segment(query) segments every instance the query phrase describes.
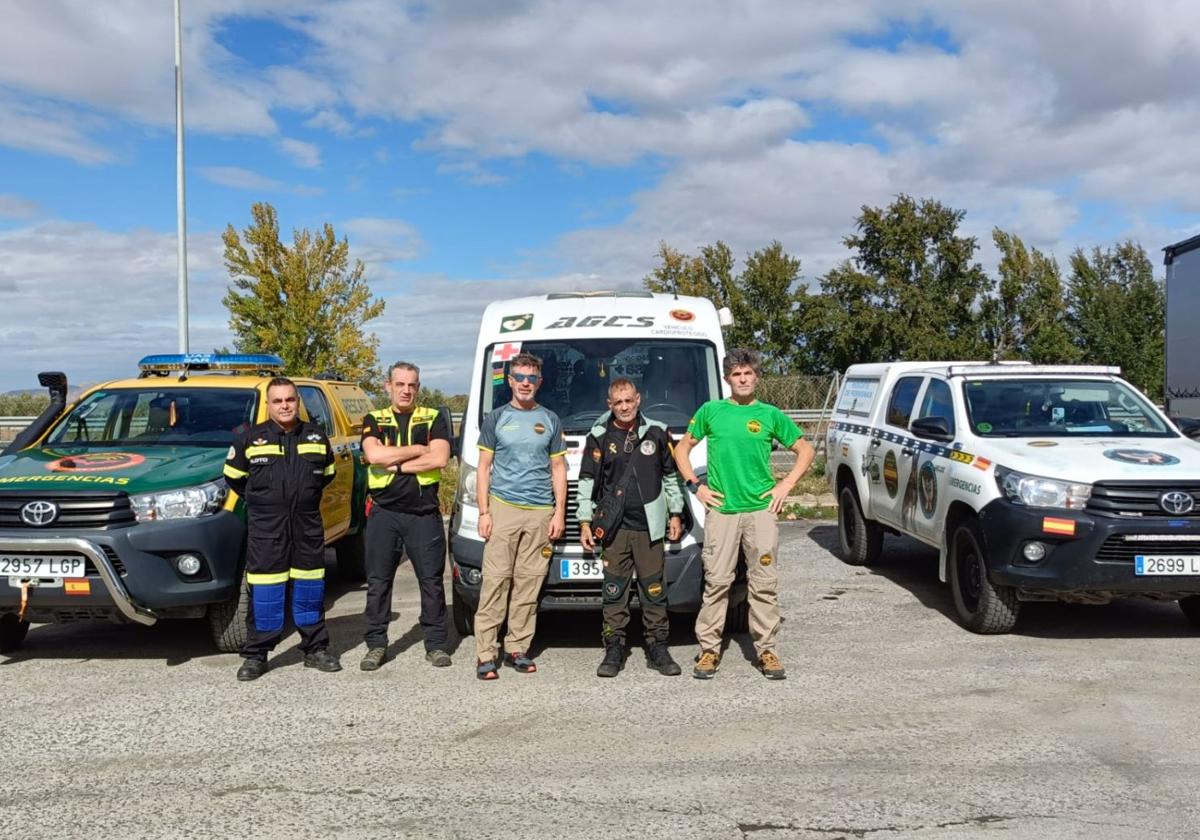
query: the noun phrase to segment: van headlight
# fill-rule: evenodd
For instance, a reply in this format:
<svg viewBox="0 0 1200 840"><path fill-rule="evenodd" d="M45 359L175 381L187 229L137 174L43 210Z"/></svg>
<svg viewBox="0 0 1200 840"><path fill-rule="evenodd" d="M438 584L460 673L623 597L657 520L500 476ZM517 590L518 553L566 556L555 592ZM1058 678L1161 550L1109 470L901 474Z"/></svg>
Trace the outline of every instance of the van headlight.
<svg viewBox="0 0 1200 840"><path fill-rule="evenodd" d="M222 508L228 492L227 484L222 479L195 486L154 493L130 496L130 504L138 521L143 522L193 518L217 512Z"/></svg>
<svg viewBox="0 0 1200 840"><path fill-rule="evenodd" d="M994 474L1001 493L1011 502L1028 506L1073 509L1082 509L1086 507L1092 488L1091 484L1068 482L1024 474L998 465Z"/></svg>
<svg viewBox="0 0 1200 840"><path fill-rule="evenodd" d="M457 495L459 503L465 506L478 507L477 500L477 490L476 483L477 469L463 462L458 477Z"/></svg>

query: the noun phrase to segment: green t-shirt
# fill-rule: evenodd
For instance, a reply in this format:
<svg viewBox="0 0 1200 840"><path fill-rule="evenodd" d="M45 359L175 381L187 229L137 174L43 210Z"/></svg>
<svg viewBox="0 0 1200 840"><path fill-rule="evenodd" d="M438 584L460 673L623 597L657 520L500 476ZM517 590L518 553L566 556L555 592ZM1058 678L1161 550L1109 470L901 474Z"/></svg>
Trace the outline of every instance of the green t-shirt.
<svg viewBox="0 0 1200 840"><path fill-rule="evenodd" d="M742 513L760 511L769 507L770 497L761 497L775 486L769 462L773 439L790 448L804 433L787 415L774 406L757 401L743 406L729 400L712 400L703 404L689 423L688 432L698 441L708 438L707 461L707 485L724 496L719 510L724 513Z"/></svg>

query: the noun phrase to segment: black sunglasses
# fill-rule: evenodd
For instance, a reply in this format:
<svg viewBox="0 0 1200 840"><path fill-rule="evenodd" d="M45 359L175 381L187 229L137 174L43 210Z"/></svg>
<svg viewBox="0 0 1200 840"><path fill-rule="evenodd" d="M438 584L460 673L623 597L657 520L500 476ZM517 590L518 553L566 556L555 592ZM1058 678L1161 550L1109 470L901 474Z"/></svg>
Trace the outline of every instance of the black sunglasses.
<svg viewBox="0 0 1200 840"><path fill-rule="evenodd" d="M538 384L541 378L542 377L538 374L509 373L516 383L523 383L528 382L531 384Z"/></svg>

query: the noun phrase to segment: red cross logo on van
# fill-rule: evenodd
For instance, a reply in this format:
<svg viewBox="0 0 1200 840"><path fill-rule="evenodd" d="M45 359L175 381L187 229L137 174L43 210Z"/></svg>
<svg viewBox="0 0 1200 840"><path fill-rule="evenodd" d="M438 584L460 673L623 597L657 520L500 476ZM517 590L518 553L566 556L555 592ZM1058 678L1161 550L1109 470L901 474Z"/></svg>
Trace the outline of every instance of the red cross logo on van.
<svg viewBox="0 0 1200 840"><path fill-rule="evenodd" d="M507 343L495 349L493 353L493 361L499 361L506 362L520 352L520 344L515 344Z"/></svg>

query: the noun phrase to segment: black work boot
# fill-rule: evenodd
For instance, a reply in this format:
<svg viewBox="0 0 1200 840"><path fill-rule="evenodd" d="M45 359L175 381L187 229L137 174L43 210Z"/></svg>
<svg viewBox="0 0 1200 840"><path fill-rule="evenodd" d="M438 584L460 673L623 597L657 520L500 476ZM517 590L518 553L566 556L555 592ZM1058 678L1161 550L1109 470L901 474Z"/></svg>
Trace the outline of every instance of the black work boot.
<svg viewBox="0 0 1200 840"><path fill-rule="evenodd" d="M604 657L596 672L597 676L607 678L616 677L623 668L625 657L625 647L623 639L611 637L605 640L605 652Z"/></svg>
<svg viewBox="0 0 1200 840"><path fill-rule="evenodd" d="M269 668L265 659L253 658L245 658L237 673L237 681L251 681L256 679L263 675Z"/></svg>
<svg viewBox="0 0 1200 840"><path fill-rule="evenodd" d="M306 654L304 657L303 665L307 668L315 668L323 672L336 672L342 669L338 657L331 652L326 647Z"/></svg>
<svg viewBox="0 0 1200 840"><path fill-rule="evenodd" d="M681 674L681 667L672 659L666 641L656 641L652 642L647 652L647 667L653 669L666 676L676 676Z"/></svg>

